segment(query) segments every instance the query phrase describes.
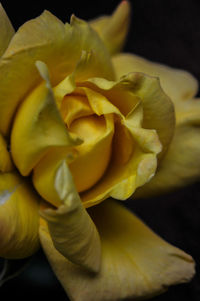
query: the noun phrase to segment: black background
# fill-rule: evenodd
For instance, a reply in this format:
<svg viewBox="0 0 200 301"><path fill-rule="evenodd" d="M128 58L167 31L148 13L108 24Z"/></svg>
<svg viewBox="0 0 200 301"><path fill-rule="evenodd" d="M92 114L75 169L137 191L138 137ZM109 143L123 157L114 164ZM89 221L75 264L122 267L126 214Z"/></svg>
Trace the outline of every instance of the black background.
<svg viewBox="0 0 200 301"><path fill-rule="evenodd" d="M166 1L154 0L134 0L132 3L132 23L125 50L131 52L144 56L149 59L171 65L172 66L188 70L200 80L200 0L170 0ZM191 283L177 286L170 288L168 292L153 299L155 301L172 301L183 300L200 301L200 242L199 238L200 228L200 188L198 182L190 186L165 196L153 199L128 201L126 205L139 216L155 231L169 242L181 248L193 256L197 265L197 273ZM92 1L79 1L75 0L71 1L54 1L50 3L43 1L20 1L7 0L1 1L15 28L16 29L26 21L39 15L45 9L49 10L64 22L69 20L72 13L79 17L87 20L102 14L110 14L119 2L110 0ZM33 258L28 268L21 275L5 284L0 290L0 296L1 300L8 300L13 298L21 300L39 300L50 298L60 301L68 300L64 291L52 272L42 251L39 251Z"/></svg>

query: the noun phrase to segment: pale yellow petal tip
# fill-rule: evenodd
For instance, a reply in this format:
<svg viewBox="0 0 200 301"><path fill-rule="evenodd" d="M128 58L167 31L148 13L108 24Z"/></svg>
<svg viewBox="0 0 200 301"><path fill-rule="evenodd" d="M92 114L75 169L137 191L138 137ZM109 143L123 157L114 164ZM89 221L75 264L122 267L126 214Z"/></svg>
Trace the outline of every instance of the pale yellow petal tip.
<svg viewBox="0 0 200 301"><path fill-rule="evenodd" d="M118 22L118 27L120 28L122 26L128 26L130 20L131 8L130 2L126 0L122 0L120 4L117 7L113 13L111 17L112 19Z"/></svg>
<svg viewBox="0 0 200 301"><path fill-rule="evenodd" d="M131 6L129 1L125 0L121 2L110 16L101 16L91 21L90 24L94 30L98 33L101 38L109 51L111 54L115 54L121 50L123 46L129 29L130 21L131 10Z"/></svg>
<svg viewBox="0 0 200 301"><path fill-rule="evenodd" d="M78 26L83 25L88 24L83 20L81 19L76 16L74 15L76 14L72 14L70 20L70 25L73 25L71 26L76 25L80 25Z"/></svg>
<svg viewBox="0 0 200 301"><path fill-rule="evenodd" d="M172 285L176 285L178 284L190 282L195 275L196 271L195 268L195 263L192 257L183 251L176 248L177 252L176 250L174 253L169 254L169 258L171 263L167 271L165 271L165 275L164 273L165 278L163 278L163 287L168 287Z"/></svg>
<svg viewBox="0 0 200 301"><path fill-rule="evenodd" d="M40 73L40 75L46 82L46 84L47 88L51 88L50 79L49 73L47 65L43 62L38 60L38 61L35 62L35 64L39 73Z"/></svg>
<svg viewBox="0 0 200 301"><path fill-rule="evenodd" d="M123 11L126 16L130 16L129 15L131 11L131 6L130 1L126 0L122 0L121 2L116 9L115 14L117 11L121 11L122 13L122 9Z"/></svg>
<svg viewBox="0 0 200 301"><path fill-rule="evenodd" d="M56 173L55 178L55 188L61 200L70 210L74 210L78 205L80 201L80 198L75 186L74 183L71 173L67 165L65 160L63 160L59 166Z"/></svg>

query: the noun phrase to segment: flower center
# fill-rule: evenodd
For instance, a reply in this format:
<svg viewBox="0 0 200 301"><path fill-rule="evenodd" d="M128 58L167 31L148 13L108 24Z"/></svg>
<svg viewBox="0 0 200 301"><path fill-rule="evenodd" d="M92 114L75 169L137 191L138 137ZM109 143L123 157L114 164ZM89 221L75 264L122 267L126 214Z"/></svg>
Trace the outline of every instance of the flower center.
<svg viewBox="0 0 200 301"><path fill-rule="evenodd" d="M92 110L85 96L75 95L70 95L64 97L61 109L61 113L69 131L77 135L83 140L82 144L76 147L78 154L76 158L69 164L78 192L82 192L89 189L99 181L105 172L109 163L110 158L113 133L113 128L110 121L106 116L97 116Z"/></svg>

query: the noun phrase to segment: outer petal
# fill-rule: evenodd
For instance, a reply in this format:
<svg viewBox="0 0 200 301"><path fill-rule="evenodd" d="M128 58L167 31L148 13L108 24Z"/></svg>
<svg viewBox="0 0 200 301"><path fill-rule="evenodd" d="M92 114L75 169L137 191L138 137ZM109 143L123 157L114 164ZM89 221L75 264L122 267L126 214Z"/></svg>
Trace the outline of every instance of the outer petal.
<svg viewBox="0 0 200 301"><path fill-rule="evenodd" d="M124 300L127 298L140 299L150 297L165 291L168 286L175 284L189 281L194 273L194 263L191 257L179 249L176 248L164 241L156 235L135 216L118 204L108 200L98 206L93 208L89 211L97 226L101 237L102 249L102 261L101 268L98 274L91 274L78 266L71 263L56 251L49 236L44 227L40 227L40 236L42 245L52 267L71 300L78 301L106 301Z"/></svg>
<svg viewBox="0 0 200 301"><path fill-rule="evenodd" d="M118 78L130 72L142 72L152 76L155 76L160 78L161 85L166 94L170 97L175 105L178 101L189 99L193 97L197 93L198 87L198 83L196 79L192 75L186 71L176 69L163 65L157 63L151 62L143 58L136 55L131 54L127 54L123 53L113 57L113 62L116 74Z"/></svg>
<svg viewBox="0 0 200 301"><path fill-rule="evenodd" d="M90 24L97 32L101 38L111 54L113 54L119 52L122 48L124 44L128 32L130 21L130 13L131 9L129 1L123 0L118 6L112 15L108 17L109 16L103 16L91 21Z"/></svg>
<svg viewBox="0 0 200 301"><path fill-rule="evenodd" d="M4 135L8 133L12 118L19 103L30 90L41 80L35 66L35 61L40 60L45 62L49 68L53 85L55 85L73 71L77 63L81 56L82 50L89 52L92 50L93 54L93 64L89 64L89 70L85 73L90 76L101 76L107 78L112 79L114 75L110 57L104 45L98 36L87 23L74 17L72 18L71 25L67 24L65 25L49 12L45 11L41 16L24 24L18 31L13 38L0 63L0 109L1 113L0 126L0 130Z"/></svg>
<svg viewBox="0 0 200 301"><path fill-rule="evenodd" d="M13 173L6 173L4 174L0 174L0 256L2 257L15 259L22 258L32 255L36 251L39 246L38 231L38 223L39 219L38 210L38 198L29 185L18 176Z"/></svg>
<svg viewBox="0 0 200 301"><path fill-rule="evenodd" d="M41 211L42 217L48 222L48 226L55 248L64 256L71 261L88 269L96 273L99 269L101 256L101 249L99 235L93 222L84 208L74 185L71 174L64 160L57 170L55 181L55 188L63 204L57 210L51 209L45 209Z"/></svg>
<svg viewBox="0 0 200 301"><path fill-rule="evenodd" d="M7 48L9 44L11 39L13 36L15 32L9 19L4 9L0 2L0 57L1 57Z"/></svg>
<svg viewBox="0 0 200 301"><path fill-rule="evenodd" d="M136 191L134 197L147 197L167 192L176 188L184 186L191 183L200 178L200 99L193 99L182 104L177 111L177 125L174 137L166 155L160 164L157 173L151 181L141 188Z"/></svg>

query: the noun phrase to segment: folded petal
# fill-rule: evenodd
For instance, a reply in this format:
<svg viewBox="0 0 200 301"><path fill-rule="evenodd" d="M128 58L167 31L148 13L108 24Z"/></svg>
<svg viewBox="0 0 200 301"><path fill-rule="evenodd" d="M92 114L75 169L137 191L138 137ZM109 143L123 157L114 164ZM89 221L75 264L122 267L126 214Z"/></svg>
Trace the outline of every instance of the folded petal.
<svg viewBox="0 0 200 301"><path fill-rule="evenodd" d="M80 88L86 87L90 89L86 89L89 102L91 96L91 104L96 114L107 113L111 112L116 115L115 130L113 141L113 152L111 157L111 161L102 179L93 187L89 190L82 193L81 197L86 207L99 203L104 199L110 196L122 200L126 199L132 195L137 187L145 184L155 173L157 166L157 155L161 158L166 152L174 133L175 121L175 117L173 104L160 87L159 82L157 78L148 76L141 73L130 73L117 82L93 78L79 84ZM91 94L91 90L96 92Z"/></svg>
<svg viewBox="0 0 200 301"><path fill-rule="evenodd" d="M63 160L57 171L55 178L55 188L63 204L57 209L48 208L41 211L41 216L47 221L50 234L54 245L58 252L68 259L72 262L94 272L98 272L101 260L101 249L99 235L93 222L84 208L74 185L70 171L65 162Z"/></svg>
<svg viewBox="0 0 200 301"><path fill-rule="evenodd" d="M140 299L150 297L165 291L168 286L189 281L194 274L194 263L192 257L188 255L179 249L167 243L155 234L135 216L120 205L112 201L107 200L100 205L90 208L89 212L95 223L100 233L102 248L102 261L100 271L96 274L92 274L72 263L65 258L55 249L45 226L40 226L40 237L43 248L52 267L57 276L70 298L75 301L105 301L126 300L127 298Z"/></svg>
<svg viewBox="0 0 200 301"><path fill-rule="evenodd" d="M200 179L200 99L195 99L184 102L177 112L177 125L173 139L167 153L161 162L155 175L150 182L146 184L141 188L136 191L134 197L148 197L168 192L176 188L180 188L197 180Z"/></svg>
<svg viewBox="0 0 200 301"><path fill-rule="evenodd" d="M123 53L125 54L120 54L113 57L113 62L116 74L118 78L130 72L142 72L147 74L153 76L159 77L161 85L166 94L170 97L174 104L182 100L186 100L194 97L197 92L198 88L198 83L196 79L192 75L186 71L181 70L168 67L164 65L149 61L139 56L131 54L127 54Z"/></svg>
<svg viewBox="0 0 200 301"><path fill-rule="evenodd" d="M28 175L32 169L47 152L49 149L60 146L70 147L80 142L72 138L68 132L57 108L49 81L48 80L48 74L45 65L40 64L45 68L40 68L40 72L44 72L43 76L46 77L46 83L43 83L33 90L33 92L28 95L19 109L16 115L13 126L11 136L11 148L13 160L20 171L22 175Z"/></svg>
<svg viewBox="0 0 200 301"><path fill-rule="evenodd" d="M0 57L1 57L7 48L9 44L11 39L13 36L15 32L13 27L3 7L1 3L0 4Z"/></svg>
<svg viewBox="0 0 200 301"><path fill-rule="evenodd" d="M135 72L124 76L116 82L104 80L98 78L90 79L83 84L92 87L95 91L95 88L120 110L125 116L130 113L137 103L141 100L143 109L143 120L142 127L149 129L154 129L158 134L160 140L163 147L160 157L164 155L170 143L174 133L175 123L175 116L173 104L167 95L163 92L158 78L150 76Z"/></svg>
<svg viewBox="0 0 200 301"><path fill-rule="evenodd" d="M122 48L124 44L128 32L130 21L130 13L131 9L129 1L123 0L118 6L111 16L102 16L98 18L91 21L90 20L90 24L94 30L96 30L111 54L113 54L119 52Z"/></svg>
<svg viewBox="0 0 200 301"><path fill-rule="evenodd" d="M29 185L19 176L13 173L0 174L0 256L5 258L16 259L27 257L33 254L39 248L38 230L39 214L38 216L39 202L38 197Z"/></svg>
<svg viewBox="0 0 200 301"><path fill-rule="evenodd" d="M18 105L27 93L41 80L35 66L35 62L38 60L44 61L48 66L50 71L53 86L56 85L68 75L71 74L80 59L83 50L93 53L92 58L93 64L88 64L89 72L84 67L84 73L90 76L101 76L109 79L113 79L114 75L113 69L108 51L98 36L87 23L72 16L71 24L64 24L49 12L45 11L42 15L35 19L29 21L22 25L13 38L2 58L0 65L0 93L1 97L0 104L1 115L0 126L0 130L4 135L8 133L12 119Z"/></svg>

